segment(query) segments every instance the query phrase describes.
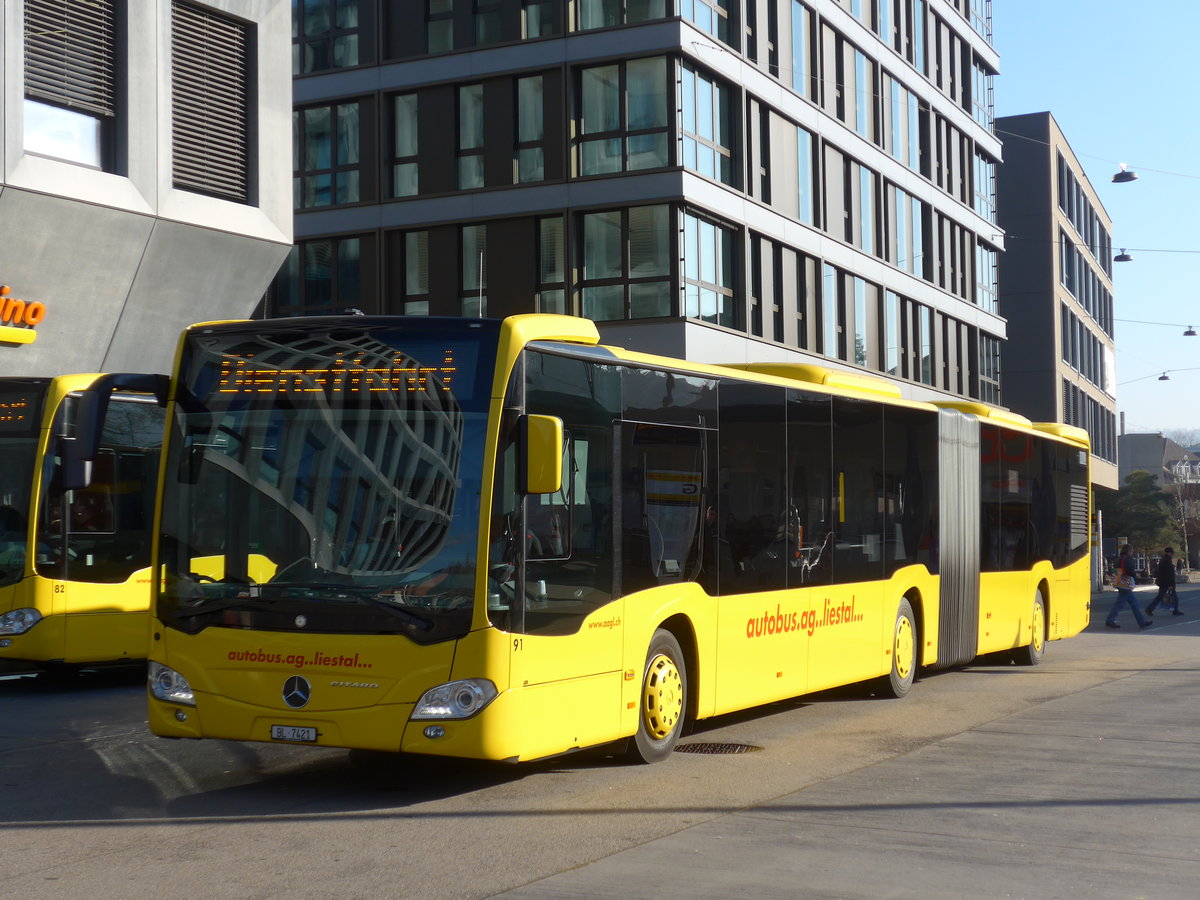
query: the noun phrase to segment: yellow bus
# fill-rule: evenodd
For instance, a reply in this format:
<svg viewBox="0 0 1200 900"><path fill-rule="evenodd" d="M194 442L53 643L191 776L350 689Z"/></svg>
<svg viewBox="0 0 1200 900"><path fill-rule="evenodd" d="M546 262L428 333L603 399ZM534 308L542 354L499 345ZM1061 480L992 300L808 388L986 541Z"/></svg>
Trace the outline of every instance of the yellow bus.
<svg viewBox="0 0 1200 900"><path fill-rule="evenodd" d="M52 378L0 377L0 552L0 660L51 670L145 658L150 597L150 559L156 476L163 433L164 409L150 396L123 391L113 396L92 463L88 487L70 490L71 476L64 468L64 446L72 442L78 399L82 391L137 382L139 376L64 375Z"/></svg>
<svg viewBox="0 0 1200 900"><path fill-rule="evenodd" d="M1087 434L978 405L909 402L886 380L809 365L699 365L604 346L586 319L531 314L498 320L335 317L197 325L183 335L171 388L156 555L161 574L150 621L149 723L159 736L289 742L521 762L618 741L643 762L666 758L689 722L839 685L875 680L888 695L904 696L921 667L955 666L998 650L1037 664L1048 641L1075 635L1089 622Z"/></svg>

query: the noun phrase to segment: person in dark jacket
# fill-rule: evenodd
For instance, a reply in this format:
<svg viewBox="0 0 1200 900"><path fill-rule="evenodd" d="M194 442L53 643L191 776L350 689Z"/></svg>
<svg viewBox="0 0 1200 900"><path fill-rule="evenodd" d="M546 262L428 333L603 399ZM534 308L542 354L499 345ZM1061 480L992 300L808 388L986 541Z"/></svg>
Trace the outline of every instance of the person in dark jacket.
<svg viewBox="0 0 1200 900"><path fill-rule="evenodd" d="M1176 590L1176 570L1173 547L1166 547L1158 565L1156 577L1156 583L1159 589L1157 594L1145 610L1147 616L1153 616L1153 610L1161 604L1165 608L1172 607L1174 615L1182 615L1178 607L1178 596Z"/></svg>
<svg viewBox="0 0 1200 900"><path fill-rule="evenodd" d="M1117 599L1105 620L1105 626L1111 628L1120 628L1118 617L1123 605L1128 604L1133 612L1139 627L1146 628L1153 624L1150 620L1143 615L1140 605L1135 601L1133 587L1136 576L1136 564L1130 552L1130 546L1122 547L1116 570Z"/></svg>

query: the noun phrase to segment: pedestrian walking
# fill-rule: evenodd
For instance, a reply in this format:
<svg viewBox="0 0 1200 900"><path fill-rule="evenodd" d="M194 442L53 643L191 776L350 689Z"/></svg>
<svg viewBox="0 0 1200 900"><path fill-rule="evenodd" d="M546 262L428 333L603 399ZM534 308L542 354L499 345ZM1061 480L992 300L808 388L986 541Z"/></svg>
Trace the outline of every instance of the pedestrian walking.
<svg viewBox="0 0 1200 900"><path fill-rule="evenodd" d="M1159 589L1156 596L1147 607L1145 611L1146 615L1152 617L1154 609L1161 604L1164 609L1172 607L1174 615L1183 615L1178 608L1178 597L1176 589L1176 568L1174 558L1174 552L1172 547L1166 547L1159 562L1156 578L1156 583Z"/></svg>
<svg viewBox="0 0 1200 900"><path fill-rule="evenodd" d="M1134 596L1136 564L1130 553L1130 546L1122 546L1118 561L1114 582L1117 589L1118 596L1105 621L1105 626L1111 628L1120 628L1118 618L1122 605L1128 604L1141 628L1146 628L1153 624L1143 613Z"/></svg>

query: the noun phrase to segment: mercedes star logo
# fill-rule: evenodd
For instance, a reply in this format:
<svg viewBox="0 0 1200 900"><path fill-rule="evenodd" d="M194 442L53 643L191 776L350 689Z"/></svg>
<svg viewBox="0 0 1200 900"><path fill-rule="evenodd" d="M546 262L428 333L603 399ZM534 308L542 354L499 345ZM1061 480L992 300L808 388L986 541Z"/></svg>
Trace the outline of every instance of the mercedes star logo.
<svg viewBox="0 0 1200 900"><path fill-rule="evenodd" d="M309 701L311 694L311 686L308 680L301 676L292 676L286 680L283 688L282 695L284 702L290 707L298 709L304 707Z"/></svg>

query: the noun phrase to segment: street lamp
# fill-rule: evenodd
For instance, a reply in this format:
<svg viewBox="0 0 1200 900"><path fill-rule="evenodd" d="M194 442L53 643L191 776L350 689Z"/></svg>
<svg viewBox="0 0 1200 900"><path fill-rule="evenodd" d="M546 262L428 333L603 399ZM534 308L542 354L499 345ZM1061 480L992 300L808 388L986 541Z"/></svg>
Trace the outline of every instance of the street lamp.
<svg viewBox="0 0 1200 900"><path fill-rule="evenodd" d="M1113 183L1126 183L1134 181L1138 178L1137 174L1127 169L1127 163L1120 163L1120 171L1113 175L1112 180Z"/></svg>

